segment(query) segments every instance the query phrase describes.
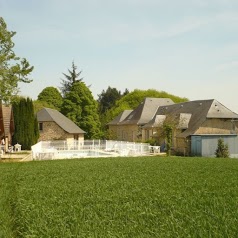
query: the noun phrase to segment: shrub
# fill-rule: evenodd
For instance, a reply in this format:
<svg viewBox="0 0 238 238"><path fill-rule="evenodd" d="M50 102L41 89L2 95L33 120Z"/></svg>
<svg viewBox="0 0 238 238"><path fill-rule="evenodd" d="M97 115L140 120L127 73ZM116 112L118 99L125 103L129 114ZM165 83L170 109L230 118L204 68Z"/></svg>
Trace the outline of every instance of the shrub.
<svg viewBox="0 0 238 238"><path fill-rule="evenodd" d="M216 157L219 158L229 158L229 151L228 144L225 144L223 139L221 138L219 138L218 141L217 148L215 152Z"/></svg>
<svg viewBox="0 0 238 238"><path fill-rule="evenodd" d="M145 141L145 143L149 143L151 146L155 146L158 145L157 141L153 138L151 139L149 139Z"/></svg>

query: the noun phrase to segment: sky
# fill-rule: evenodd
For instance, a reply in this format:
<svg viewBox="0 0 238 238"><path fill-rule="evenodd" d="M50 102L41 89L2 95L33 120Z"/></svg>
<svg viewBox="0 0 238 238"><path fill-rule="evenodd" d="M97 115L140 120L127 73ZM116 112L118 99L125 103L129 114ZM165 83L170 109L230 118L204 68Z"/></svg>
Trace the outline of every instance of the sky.
<svg viewBox="0 0 238 238"><path fill-rule="evenodd" d="M145 90L154 89L192 100L209 99L215 99L233 111L238 113L238 0L233 0L94 0L0 0L0 15L4 18L9 30L18 32L13 39L15 45L14 50L17 55L25 58L35 67L31 75L33 82L29 84L20 84L21 95L31 97L34 101L44 88L51 86L59 88L64 77L62 73L68 73L73 61L80 71L86 85L91 85L90 89L96 100L101 92L109 87L114 87L123 92L126 88L130 91L137 89Z"/></svg>

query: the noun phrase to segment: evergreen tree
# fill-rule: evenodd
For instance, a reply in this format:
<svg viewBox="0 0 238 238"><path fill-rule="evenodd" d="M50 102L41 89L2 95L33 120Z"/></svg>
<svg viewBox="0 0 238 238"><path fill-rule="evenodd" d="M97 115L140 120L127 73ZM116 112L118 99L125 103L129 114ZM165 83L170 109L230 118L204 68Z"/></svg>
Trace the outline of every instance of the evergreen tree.
<svg viewBox="0 0 238 238"><path fill-rule="evenodd" d="M37 141L39 137L39 135L38 124L37 119L34 113L34 109L32 100L29 98L21 98L21 99L13 103L13 111L14 117L15 131L13 137L13 144L14 144L18 143L22 145L22 149L29 150L30 150L32 145L34 145Z"/></svg>
<svg viewBox="0 0 238 238"><path fill-rule="evenodd" d="M71 87L70 91L66 93L61 109L62 113L69 118L74 122L82 129L86 132L85 137L87 139L97 139L101 137L100 122L98 112L98 106L97 102L93 97L91 92L84 82L79 81L74 83Z"/></svg>
<svg viewBox="0 0 238 238"><path fill-rule="evenodd" d="M76 70L77 72L77 67L74 63L74 60L72 63L72 70L68 70L69 74L70 75L68 75L64 73L62 74L65 76L66 80L62 79L61 85L62 84L61 90L63 97L65 97L67 93L71 91L71 87L72 87L74 83L78 82L82 82L83 78L79 78L82 72L83 71L81 71L77 73Z"/></svg>
<svg viewBox="0 0 238 238"><path fill-rule="evenodd" d="M228 144L225 144L223 139L221 138L219 138L218 141L217 150L216 148L215 154L217 158L229 158L229 151Z"/></svg>
<svg viewBox="0 0 238 238"><path fill-rule="evenodd" d="M112 108L114 105L115 107L116 102L124 96L129 93L128 89L127 88L123 94L122 95L120 91L115 88L112 88L109 86L106 91L104 89L101 94L98 95L98 101L97 99L99 106L99 115L102 128L101 129L103 133L103 138L109 137L110 136L106 134L107 132L107 119L106 112Z"/></svg>
<svg viewBox="0 0 238 238"><path fill-rule="evenodd" d="M101 94L98 95L99 99L98 97L99 109L99 113L102 114L106 112L108 110L113 106L114 106L116 101L120 99L122 96L121 92L115 88L112 88L109 86L106 91L104 89Z"/></svg>

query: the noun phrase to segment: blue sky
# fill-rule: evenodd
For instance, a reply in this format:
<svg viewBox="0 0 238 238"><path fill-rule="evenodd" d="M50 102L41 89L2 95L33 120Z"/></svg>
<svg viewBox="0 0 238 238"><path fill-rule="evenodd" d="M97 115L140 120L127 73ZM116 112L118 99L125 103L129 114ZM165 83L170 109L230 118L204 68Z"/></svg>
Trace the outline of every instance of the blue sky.
<svg viewBox="0 0 238 238"><path fill-rule="evenodd" d="M232 110L238 113L238 0L92 0L0 0L0 14L5 20L8 25L8 29L17 32L14 38L15 51L18 56L27 58L30 63L35 67L32 77L34 81L30 84L21 84L21 94L36 99L38 94L46 87L50 86L59 87L63 75L71 66L73 60L81 71L86 84L91 86L91 90L95 98L108 86L115 87L119 90L124 91L126 87L131 91L135 89L148 89L152 88L163 91L192 100L203 99L216 99Z"/></svg>

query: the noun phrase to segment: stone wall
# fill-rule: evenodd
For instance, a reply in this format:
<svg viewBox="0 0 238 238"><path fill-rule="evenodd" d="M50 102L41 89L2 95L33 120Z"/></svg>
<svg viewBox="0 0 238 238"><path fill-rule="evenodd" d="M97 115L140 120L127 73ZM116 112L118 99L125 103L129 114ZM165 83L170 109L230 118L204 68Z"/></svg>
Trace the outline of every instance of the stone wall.
<svg viewBox="0 0 238 238"><path fill-rule="evenodd" d="M191 141L188 137L187 139L183 138L176 138L176 147L174 147L174 153L178 155L181 155L186 156L190 155L191 145Z"/></svg>
<svg viewBox="0 0 238 238"><path fill-rule="evenodd" d="M42 122L43 124L43 130L40 131L40 134L39 141L59 140L65 140L74 139L74 135L66 132L54 122ZM79 134L79 140L82 140L84 136L84 134Z"/></svg>
<svg viewBox="0 0 238 238"><path fill-rule="evenodd" d="M238 133L238 129L232 124L231 119L207 119L199 128L194 134L231 134L231 132L236 133Z"/></svg>
<svg viewBox="0 0 238 238"><path fill-rule="evenodd" d="M138 126L136 125L109 125L109 131L111 131L110 133L115 137L110 139L113 139L121 141L125 141L136 142L138 139L137 135L138 133Z"/></svg>

